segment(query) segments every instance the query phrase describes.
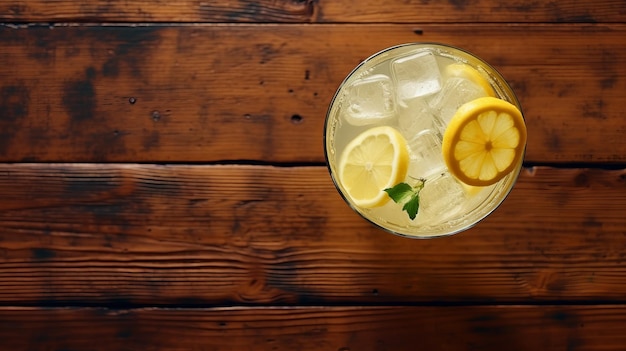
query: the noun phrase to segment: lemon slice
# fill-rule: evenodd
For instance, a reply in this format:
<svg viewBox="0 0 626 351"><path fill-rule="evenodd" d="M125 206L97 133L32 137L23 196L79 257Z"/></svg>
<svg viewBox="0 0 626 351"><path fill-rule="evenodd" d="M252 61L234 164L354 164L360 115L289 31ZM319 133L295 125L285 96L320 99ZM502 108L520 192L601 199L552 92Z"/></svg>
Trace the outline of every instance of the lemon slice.
<svg viewBox="0 0 626 351"><path fill-rule="evenodd" d="M459 63L455 63L448 65L445 69L445 74L449 77L457 77L466 79L476 84L482 88L485 92L487 96L495 97L495 92L490 84L486 78L477 70L471 66L467 64Z"/></svg>
<svg viewBox="0 0 626 351"><path fill-rule="evenodd" d="M521 112L512 104L503 100L492 97L483 97L471 101L461 106L453 117L444 134L442 146L443 157L450 173L463 183L473 186L487 186L497 182L513 170L523 157L527 134L526 127Z"/></svg>
<svg viewBox="0 0 626 351"><path fill-rule="evenodd" d="M408 147L405 139L394 127L384 126L369 129L360 134L347 145L340 158L338 175L341 183L347 194L357 207L370 208L384 205L390 199L384 189L392 187L404 180L407 172L409 161Z"/></svg>

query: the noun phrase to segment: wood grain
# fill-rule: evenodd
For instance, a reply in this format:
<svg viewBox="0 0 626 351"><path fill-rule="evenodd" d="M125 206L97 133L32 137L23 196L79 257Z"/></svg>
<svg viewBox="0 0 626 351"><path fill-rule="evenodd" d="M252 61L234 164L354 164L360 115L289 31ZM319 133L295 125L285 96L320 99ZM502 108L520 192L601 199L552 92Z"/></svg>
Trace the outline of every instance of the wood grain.
<svg viewBox="0 0 626 351"><path fill-rule="evenodd" d="M382 2L374 0L316 0L289 0L269 1L247 0L224 0L202 1L198 0L160 1L149 1L93 0L77 2L66 0L56 1L52 4L46 0L24 1L1 0L0 5L0 21L13 22L180 22L250 22L265 23L269 22L286 23L344 23L348 22L369 23L466 23L471 22L532 23L543 22L572 23L622 22L626 20L625 4L623 0L598 0L591 6L585 2L570 0L556 2L547 0L494 2L486 0L424 1L412 0L408 1L394 0Z"/></svg>
<svg viewBox="0 0 626 351"><path fill-rule="evenodd" d="M514 350L623 350L626 343L626 123L623 93L626 89L626 1L478 0L182 0L178 1L66 0L0 0L0 350L217 350ZM323 164L323 124L328 104L345 75L372 53L396 44L417 41L441 42L465 48L490 62L508 79L523 104L529 135L525 165L516 187L501 207L477 226L456 236L433 240L411 240L379 231L350 210L338 195Z"/></svg>
<svg viewBox="0 0 626 351"><path fill-rule="evenodd" d="M349 304L443 302L622 301L626 293L626 217L626 171L539 168L524 171L515 189L496 212L473 229L452 237L433 240L405 239L377 230L348 209L335 190L324 167L190 166L72 164L36 165L0 165L0 260L0 302L24 305L168 305Z"/></svg>
<svg viewBox="0 0 626 351"><path fill-rule="evenodd" d="M464 47L493 64L511 82L523 105L529 133L526 161L532 163L596 162L622 164L626 161L626 122L624 118L623 93L626 88L626 25L586 25L424 25L416 35L414 25L243 25L106 27L1 28L0 111L0 162L210 162L252 160L263 162L323 162L322 132L326 110L336 88L355 65L376 51L402 42L419 41L436 41Z"/></svg>
<svg viewBox="0 0 626 351"><path fill-rule="evenodd" d="M7 350L175 350L180 351L203 350L253 350L257 351L300 350L430 350L538 350L547 351L622 350L626 340L626 308L623 304L602 306L496 306L454 307L316 307L270 308L148 309L117 310L80 308L39 309L6 307L0 309L0 347Z"/></svg>

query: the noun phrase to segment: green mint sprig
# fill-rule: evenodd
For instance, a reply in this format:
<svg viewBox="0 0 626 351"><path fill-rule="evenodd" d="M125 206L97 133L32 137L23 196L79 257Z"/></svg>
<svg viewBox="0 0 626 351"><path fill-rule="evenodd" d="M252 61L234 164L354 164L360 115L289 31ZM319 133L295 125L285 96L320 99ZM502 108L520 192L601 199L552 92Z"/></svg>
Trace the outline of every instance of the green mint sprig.
<svg viewBox="0 0 626 351"><path fill-rule="evenodd" d="M395 203L403 204L402 210L407 212L410 219L414 220L419 210L420 203L419 194L423 188L426 180L421 178L420 178L414 186L408 184L403 182L398 184L393 187L384 189L384 190Z"/></svg>

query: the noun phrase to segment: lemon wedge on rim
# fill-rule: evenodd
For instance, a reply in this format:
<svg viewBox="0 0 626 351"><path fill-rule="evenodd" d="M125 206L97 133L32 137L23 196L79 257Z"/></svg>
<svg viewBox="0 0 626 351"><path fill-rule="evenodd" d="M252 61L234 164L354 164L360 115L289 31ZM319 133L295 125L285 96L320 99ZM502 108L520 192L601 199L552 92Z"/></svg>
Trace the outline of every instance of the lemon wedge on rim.
<svg viewBox="0 0 626 351"><path fill-rule="evenodd" d="M512 171L521 161L526 146L527 131L523 117L519 109L509 102L493 97L484 97L470 101L459 108L448 125L443 136L442 151L445 162L451 174L463 183L473 186L486 186L496 183Z"/></svg>
<svg viewBox="0 0 626 351"><path fill-rule="evenodd" d="M388 126L372 127L360 134L347 145L340 158L338 173L338 177L349 198L353 201L356 206L364 208L370 208L384 205L390 199L384 189L392 187L404 180L408 169L409 159L408 147L405 139L395 128Z"/></svg>

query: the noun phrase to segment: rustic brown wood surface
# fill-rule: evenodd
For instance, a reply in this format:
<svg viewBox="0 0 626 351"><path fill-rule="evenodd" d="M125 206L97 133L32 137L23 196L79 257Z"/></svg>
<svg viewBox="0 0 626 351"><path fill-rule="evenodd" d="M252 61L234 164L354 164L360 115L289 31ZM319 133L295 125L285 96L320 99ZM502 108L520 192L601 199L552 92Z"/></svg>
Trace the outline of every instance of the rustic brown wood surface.
<svg viewBox="0 0 626 351"><path fill-rule="evenodd" d="M395 44L419 40L444 42L465 47L494 65L512 84L522 103L529 128L527 162L626 162L626 119L622 117L626 78L626 25L618 24L576 25L423 25L421 34L414 34L414 25L335 25L325 26L293 25L179 26L115 27L3 28L0 32L1 56L7 69L0 72L2 98L0 110L6 111L0 121L0 160L7 162L102 162L210 162L228 160L253 160L267 162L323 162L322 133L325 114L335 89L354 66L374 52Z"/></svg>
<svg viewBox="0 0 626 351"><path fill-rule="evenodd" d="M0 166L0 191L4 198L0 208L0 256L4 263L0 276L2 301L32 305L80 303L100 305L117 302L156 305L197 303L209 304L324 304L495 301L507 302L544 301L622 300L625 288L621 274L626 263L626 234L623 217L626 206L626 171L539 168L523 172L520 181L505 203L481 225L454 237L432 240L408 240L379 231L352 212L338 196L324 167L76 165L42 165Z"/></svg>
<svg viewBox="0 0 626 351"><path fill-rule="evenodd" d="M289 0L145 1L0 1L0 350L333 350L622 350L626 349L626 117L626 1L492 1L484 0L374 1ZM438 41L462 47L489 61L510 82L523 105L529 136L524 169L512 193L496 211L476 227L455 236L431 240L411 240L379 231L351 211L336 192L324 163L322 138L325 113L336 88L355 65L375 52L391 45L415 41Z"/></svg>
<svg viewBox="0 0 626 351"><path fill-rule="evenodd" d="M503 1L475 0L390 0L383 3L377 0L283 0L269 1L247 0L224 0L202 1L198 0L158 1L142 0L130 2L121 0L93 0L77 2L70 0L56 0L53 5L47 0L0 0L0 21L41 22L87 21L93 22L223 22L338 23L354 22L363 23L424 23L529 22L587 23L602 22L625 22L626 16L624 0L598 0L593 2L572 0L553 1L549 0L528 1L522 0Z"/></svg>
<svg viewBox="0 0 626 351"><path fill-rule="evenodd" d="M255 350L304 350L343 350L503 350L519 351L530 350L554 351L567 350L622 350L626 342L623 326L626 322L626 305L607 305L603 306L480 306L458 307L327 307L157 309L110 310L97 308L58 308L45 310L29 308L0 308L0 320L8 321L0 331L0 347L9 350L35 350L45 344L52 350ZM34 335L31 340L20 335Z"/></svg>

